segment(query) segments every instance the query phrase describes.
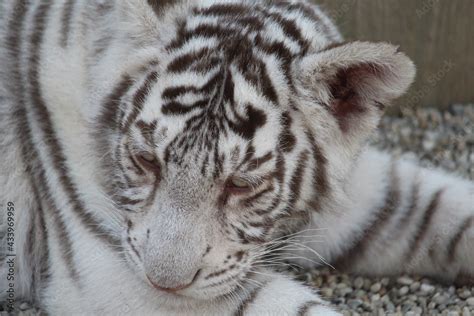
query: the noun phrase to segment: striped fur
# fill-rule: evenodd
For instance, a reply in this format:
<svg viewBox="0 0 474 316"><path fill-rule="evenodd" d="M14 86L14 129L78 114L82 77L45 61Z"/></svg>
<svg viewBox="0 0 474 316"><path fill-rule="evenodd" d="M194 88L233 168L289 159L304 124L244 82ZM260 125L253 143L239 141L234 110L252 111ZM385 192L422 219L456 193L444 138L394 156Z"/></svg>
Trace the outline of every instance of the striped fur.
<svg viewBox="0 0 474 316"><path fill-rule="evenodd" d="M363 145L375 127L386 106L407 89L414 77L414 65L397 48L385 43L344 42L331 21L317 7L302 1L226 1L222 0L190 1L17 0L0 2L0 89L0 133L2 206L9 201L16 203L16 296L34 301L50 314L140 314L257 315L266 314L337 315L314 291L272 270L284 257L308 266L322 260L342 269L365 274L415 273L452 279L473 279L473 186L470 182L388 157ZM2 216L0 236L5 239L6 219ZM314 242L323 231L327 242ZM0 278L7 273L2 262Z"/></svg>

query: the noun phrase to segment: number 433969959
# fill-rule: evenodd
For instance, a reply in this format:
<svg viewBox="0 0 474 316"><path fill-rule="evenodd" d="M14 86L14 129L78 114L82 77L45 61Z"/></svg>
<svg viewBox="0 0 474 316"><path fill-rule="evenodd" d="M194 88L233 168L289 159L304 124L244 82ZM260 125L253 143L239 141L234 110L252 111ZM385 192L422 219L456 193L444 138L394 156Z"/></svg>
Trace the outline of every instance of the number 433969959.
<svg viewBox="0 0 474 316"><path fill-rule="evenodd" d="M14 219L15 212L15 206L13 202L8 202L7 205L7 248L9 252L14 252L15 230L15 217Z"/></svg>

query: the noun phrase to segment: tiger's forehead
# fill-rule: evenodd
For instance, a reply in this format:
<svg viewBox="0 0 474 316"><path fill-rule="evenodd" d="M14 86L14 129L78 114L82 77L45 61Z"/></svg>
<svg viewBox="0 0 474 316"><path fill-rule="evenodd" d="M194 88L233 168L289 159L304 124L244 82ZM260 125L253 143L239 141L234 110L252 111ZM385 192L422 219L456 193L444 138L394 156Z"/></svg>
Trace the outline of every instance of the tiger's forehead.
<svg viewBox="0 0 474 316"><path fill-rule="evenodd" d="M177 97L190 99L189 94L215 94L229 92L229 81L233 86L249 95L262 99L259 104L267 102L281 107L289 104L289 95L294 92L293 64L310 51L323 47L331 40L320 28L321 22L317 12L303 4L292 4L288 2L278 3L271 7L254 2L241 2L215 3L208 1L199 3L181 19L176 20L176 28L163 44L163 53L160 57L161 69L161 82L163 86L163 99L171 99ZM165 105L164 111L168 113L181 113L189 109L174 102ZM240 92L240 99L246 95Z"/></svg>
<svg viewBox="0 0 474 316"><path fill-rule="evenodd" d="M217 155L230 152L236 147L245 148L254 143L260 144L252 149L256 155L264 154L278 145L278 136L283 128L282 115L296 110L292 98L296 93L293 67L296 61L309 52L324 46L333 39L330 33L321 31L321 18L318 12L302 4L282 2L270 7L248 2L216 4L200 2L182 19L177 20L175 34L168 34L160 57L158 79L151 89L140 117L145 122L156 121L158 126L167 131L162 144L164 160L174 156L178 160L191 152L215 151Z"/></svg>
<svg viewBox="0 0 474 316"><path fill-rule="evenodd" d="M160 148L165 149L170 154L175 154L183 158L185 153L217 150L222 153L229 153L237 147L244 151L247 146L252 143L260 144L254 150L256 154L263 153L276 148L281 127L281 119L284 107L270 101L245 79L238 69L231 65L227 69L217 71L204 75L200 78L195 77L178 80L165 76L159 79L148 96L143 110L138 117L137 123L142 131L150 125L155 125L154 138ZM177 81L181 84L172 84Z"/></svg>

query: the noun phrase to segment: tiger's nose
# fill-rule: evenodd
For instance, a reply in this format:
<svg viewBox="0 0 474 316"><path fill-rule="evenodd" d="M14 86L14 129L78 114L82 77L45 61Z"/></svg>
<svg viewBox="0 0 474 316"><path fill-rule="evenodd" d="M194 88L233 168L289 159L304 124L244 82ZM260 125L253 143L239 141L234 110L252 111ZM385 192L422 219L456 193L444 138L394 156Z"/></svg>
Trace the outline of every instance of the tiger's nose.
<svg viewBox="0 0 474 316"><path fill-rule="evenodd" d="M147 276L148 281L150 282L153 287L161 291L163 291L169 293L175 293L181 290L183 290L189 287L194 283L198 276L201 270L198 270L191 281L192 282L186 283L188 284L179 285L175 287L168 287L162 286L155 281L151 280L150 277Z"/></svg>

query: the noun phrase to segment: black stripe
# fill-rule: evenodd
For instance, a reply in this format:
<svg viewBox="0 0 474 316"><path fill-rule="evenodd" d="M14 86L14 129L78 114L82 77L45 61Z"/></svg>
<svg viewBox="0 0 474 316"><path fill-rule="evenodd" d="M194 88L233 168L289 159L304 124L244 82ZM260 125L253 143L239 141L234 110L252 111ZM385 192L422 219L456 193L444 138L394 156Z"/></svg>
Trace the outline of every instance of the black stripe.
<svg viewBox="0 0 474 316"><path fill-rule="evenodd" d="M306 168L308 157L309 155L307 151L303 151L298 158L297 166L291 178L289 186L290 188L290 196L288 204L287 210L290 214L292 212L295 205L299 199L301 193L301 189L304 178L304 172Z"/></svg>
<svg viewBox="0 0 474 316"><path fill-rule="evenodd" d="M42 241L36 239L37 229L36 223L38 220L38 211L34 208L30 208L30 217L28 223L27 237L28 242L26 246L26 249L24 257L26 262L26 266L32 268L31 288L34 293L37 285L36 260L36 248L38 247L38 243L41 243ZM1 234L0 237L1 240Z"/></svg>
<svg viewBox="0 0 474 316"><path fill-rule="evenodd" d="M303 54L307 51L310 46L310 44L303 36L301 31L295 21L286 18L280 14L275 12L271 12L273 13L269 13L269 17L279 25L282 29L286 36L296 41L299 45L301 50L301 54Z"/></svg>
<svg viewBox="0 0 474 316"><path fill-rule="evenodd" d="M37 223L38 230L38 234L36 238L41 241L40 247L37 251L39 258L38 260L39 264L38 269L39 273L36 277L38 281L36 282L37 286L37 303L39 303L42 290L48 281L50 276L50 272L49 267L50 266L49 259L49 238L47 229L44 217L44 213L43 209L40 205L38 208L39 219L39 223ZM37 200L37 193L35 193L35 200Z"/></svg>
<svg viewBox="0 0 474 316"><path fill-rule="evenodd" d="M114 165L110 167L115 168L117 164L118 165L123 174L120 174L124 177L119 179L122 180L120 181L125 180L127 186L130 186L132 181L128 175L128 174L125 169L125 167L122 160L123 158L122 152L123 152L128 155L128 152L126 152L126 148L124 149L125 146L128 146L128 143L120 142L117 146L115 152L115 157ZM104 173L107 174L107 171Z"/></svg>
<svg viewBox="0 0 474 316"><path fill-rule="evenodd" d="M63 7L61 22L62 27L61 28L60 39L60 43L59 41L60 46L64 48L68 45L68 41L70 33L71 25L73 17L74 5L78 2L74 0L67 0Z"/></svg>
<svg viewBox="0 0 474 316"><path fill-rule="evenodd" d="M205 8L199 9L195 9L194 13L198 15L221 16L232 16L247 15L249 12L248 7L241 4L215 4Z"/></svg>
<svg viewBox="0 0 474 316"><path fill-rule="evenodd" d="M441 196L445 189L440 189L434 194L425 210L422 218L418 225L419 226L416 232L412 243L405 256L406 260L410 260L413 256L419 249L431 225L434 215L438 209Z"/></svg>
<svg viewBox="0 0 474 316"><path fill-rule="evenodd" d="M222 171L222 167L224 162L221 158L220 160L219 151L219 142L215 142L214 147L213 154L214 152L213 158L214 162L213 166L214 164L213 178L216 179L218 178ZM216 139L218 140L219 138L219 134L218 132Z"/></svg>
<svg viewBox="0 0 474 316"><path fill-rule="evenodd" d="M331 36L329 37L333 40L338 39L332 34L334 33L329 24L324 23L324 22L321 16L312 8L308 5L301 3L293 3L285 8L290 12L295 10L301 13L307 18L315 23L316 26L321 26L322 28L322 33L327 36Z"/></svg>
<svg viewBox="0 0 474 316"><path fill-rule="evenodd" d="M209 103L209 101L207 100L199 100L191 104L185 105L181 103L177 102L171 102L167 103L162 106L162 113L165 115L182 115L188 113L197 108L202 108L206 107Z"/></svg>
<svg viewBox="0 0 474 316"><path fill-rule="evenodd" d="M237 30L232 28L229 26L224 27L220 26L202 24L190 31L187 31L185 23L183 23L178 30L177 34L176 39L171 42L166 48L170 52L181 48L188 42L194 38L200 37L205 38L217 38L220 42L225 42L229 40L229 34L236 34Z"/></svg>
<svg viewBox="0 0 474 316"><path fill-rule="evenodd" d="M253 52L254 48L254 43L250 42L247 38L242 37L234 49L234 55L239 54L238 63L238 69L247 81L251 83L255 87L259 87L263 96L275 105L279 104L278 94L267 71L267 66L265 62L255 56ZM234 56L235 59L238 56Z"/></svg>
<svg viewBox="0 0 474 316"><path fill-rule="evenodd" d="M310 301L303 304L303 305L298 308L297 316L303 316L308 315L308 313L312 307L319 306L323 305L319 302L315 301Z"/></svg>
<svg viewBox="0 0 474 316"><path fill-rule="evenodd" d="M313 195L311 199L308 203L311 210L317 212L321 210L321 204L323 199L329 195L330 191L330 187L327 168L328 168L328 162L326 157L321 147L317 143L314 136L310 130L307 130L305 134L306 134L311 145L311 149L313 154L313 159L315 164L313 174L313 186L315 189Z"/></svg>
<svg viewBox="0 0 474 316"><path fill-rule="evenodd" d="M232 21L228 24L236 25L243 30L247 31L249 30L258 31L262 29L264 25L262 13L259 7L255 6L251 6L240 4L216 4L207 8L199 9L195 9L194 12L195 15L211 16L218 17L227 21Z"/></svg>
<svg viewBox="0 0 474 316"><path fill-rule="evenodd" d="M148 4L150 5L157 16L160 17L165 13L168 8L173 6L180 2L177 0L147 0Z"/></svg>
<svg viewBox="0 0 474 316"><path fill-rule="evenodd" d="M457 249L460 242L464 234L470 227L474 225L474 216L471 216L466 219L463 222L458 229L457 233L453 236L448 244L448 249L447 253L448 261L449 263L453 263L456 257Z"/></svg>
<svg viewBox="0 0 474 316"><path fill-rule="evenodd" d="M264 155L260 157L256 157L247 162L247 167L245 170L246 172L253 171L259 168L264 164L269 161L273 159L273 157L274 157L272 152L269 152Z"/></svg>
<svg viewBox="0 0 474 316"><path fill-rule="evenodd" d="M294 84L293 80L292 65L295 55L288 49L284 43L277 41L269 42L261 37L260 35L257 35L254 42L256 47L257 47L265 53L269 55L276 55L281 64L281 69L285 77L286 81L290 88L292 92L296 93Z"/></svg>
<svg viewBox="0 0 474 316"><path fill-rule="evenodd" d="M266 215L274 211L282 202L282 197L284 189L285 176L286 170L285 164L286 162L283 155L281 151L277 151L276 164L274 176L277 181L278 185L278 192L276 192L276 196L273 200L268 208L264 209L259 209L252 211L257 215L261 216L262 215Z"/></svg>
<svg viewBox="0 0 474 316"><path fill-rule="evenodd" d="M154 134L157 128L157 122L156 120L152 121L154 122L148 123L145 122L141 120L136 123L136 126L139 128L142 135L145 140L148 144L148 145L153 146L155 145L154 138Z"/></svg>
<svg viewBox="0 0 474 316"><path fill-rule="evenodd" d="M208 63L211 53L210 49L208 47L204 47L198 51L194 51L175 58L167 67L167 71L171 73L181 73L186 71L190 69L194 65L199 62L206 62L207 67L200 67L201 70L210 70L212 67L212 63L210 64Z"/></svg>
<svg viewBox="0 0 474 316"><path fill-rule="evenodd" d="M135 94L133 98L133 108L131 113L127 119L122 129L122 133L127 133L130 127L134 122L140 113L142 109L152 86L157 82L158 78L158 74L156 71L152 71L146 78L144 83Z"/></svg>
<svg viewBox="0 0 474 316"><path fill-rule="evenodd" d="M145 175L145 172L139 164L135 159L135 157L130 148L130 146L128 142L125 145L127 152L128 157L134 167L137 174L140 175ZM118 159L120 160L118 161L120 165L122 170L124 171L124 167L122 161L122 159Z"/></svg>
<svg viewBox="0 0 474 316"><path fill-rule="evenodd" d="M147 208L150 207L155 200L156 196L156 193L158 189L160 181L160 179L159 177L155 177L155 181L154 181L152 189L149 194L145 201L145 206L144 204L143 208Z"/></svg>
<svg viewBox="0 0 474 316"><path fill-rule="evenodd" d="M383 232L385 227L396 212L396 210L400 202L399 179L397 175L396 163L392 161L389 173L389 182L385 199L384 206L378 210L374 215L374 220L365 228L360 236L351 239L355 240L351 247L334 260L334 266L339 269L345 270L349 269L351 265L354 265L357 260L365 255L371 243Z"/></svg>
<svg viewBox="0 0 474 316"><path fill-rule="evenodd" d="M281 132L279 138L279 147L282 151L286 153L291 152L294 148L296 144L296 138L292 132L291 130L292 120L291 116L288 112L284 112L281 116Z"/></svg>
<svg viewBox="0 0 474 316"><path fill-rule="evenodd" d="M255 301L259 293L264 287L266 284L264 283L256 288L244 299L242 301L238 307L237 308L234 314L236 316L241 316L245 315L245 313L249 306L251 304Z"/></svg>
<svg viewBox="0 0 474 316"><path fill-rule="evenodd" d="M306 224L309 218L307 211L302 211L295 208L296 205L300 198L301 190L304 178L304 173L306 169L309 156L309 151L302 151L299 155L296 168L291 176L289 184L288 201L282 211L275 215L274 214L270 221L267 217L264 221L263 230L263 234L267 235L271 228L275 226L279 220L286 219L284 220L293 219L302 219ZM255 227L255 223L251 223L254 225L251 225Z"/></svg>
<svg viewBox="0 0 474 316"><path fill-rule="evenodd" d="M119 116L120 104L121 100L129 91L133 85L134 81L129 75L123 75L122 77L111 93L106 98L102 105L101 110L97 124L98 128L96 133L99 139L104 135L104 130L108 130L113 131L118 128L119 120ZM100 145L107 145L105 143Z"/></svg>
<svg viewBox="0 0 474 316"><path fill-rule="evenodd" d="M411 201L407 211L403 216L395 227L403 229L409 227L409 223L411 219L415 213L418 207L420 190L420 181L417 176L414 181L412 186L412 190Z"/></svg>
<svg viewBox="0 0 474 316"><path fill-rule="evenodd" d="M121 204L128 205L135 205L140 203L144 201L142 200L132 199L128 197L124 196L118 196L118 199Z"/></svg>
<svg viewBox="0 0 474 316"><path fill-rule="evenodd" d="M228 125L231 130L238 135L249 140L254 138L256 131L266 124L267 118L265 112L255 107L251 104L246 104L246 117L237 117L237 122L228 121Z"/></svg>
<svg viewBox="0 0 474 316"><path fill-rule="evenodd" d="M269 193L272 193L274 189L273 185L270 185L268 188L264 189L257 193L247 198L241 202L239 203L243 206L247 208L252 207L255 201L259 199L263 196Z"/></svg>

